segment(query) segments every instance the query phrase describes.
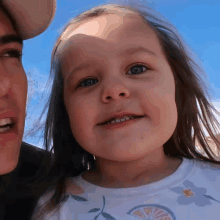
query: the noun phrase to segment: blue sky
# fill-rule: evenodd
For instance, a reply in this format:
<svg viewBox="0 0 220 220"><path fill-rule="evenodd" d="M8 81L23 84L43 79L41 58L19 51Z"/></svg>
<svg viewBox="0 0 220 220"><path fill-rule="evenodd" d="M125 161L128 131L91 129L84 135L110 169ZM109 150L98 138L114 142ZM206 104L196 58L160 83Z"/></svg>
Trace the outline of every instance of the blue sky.
<svg viewBox="0 0 220 220"><path fill-rule="evenodd" d="M205 78L212 98L212 102L218 111L220 111L220 33L220 0L150 0L146 1L142 0L141 3L149 6L161 14L177 27L180 34L194 53L196 61L200 64L207 74ZM27 106L27 115L25 127L25 131L23 140L38 147L42 147L42 137L39 137L40 133L35 136L27 136L29 130L33 124L38 118L45 104L46 98L48 97L49 91L45 90L50 70L50 58L51 52L56 40L60 33L63 26L73 17L84 11L100 4L106 3L106 1L97 0L95 1L82 0L78 1L70 0L57 0L57 10L54 20L46 31L37 37L24 42L24 46L23 65L28 77L29 85L28 93L29 99ZM220 117L217 117L219 122L220 122Z"/></svg>

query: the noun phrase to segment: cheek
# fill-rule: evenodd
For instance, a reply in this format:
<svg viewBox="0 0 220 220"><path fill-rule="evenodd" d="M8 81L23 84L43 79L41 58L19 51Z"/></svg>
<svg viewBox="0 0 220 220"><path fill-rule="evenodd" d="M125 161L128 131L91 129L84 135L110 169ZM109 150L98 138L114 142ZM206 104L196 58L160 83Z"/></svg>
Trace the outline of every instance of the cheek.
<svg viewBox="0 0 220 220"><path fill-rule="evenodd" d="M166 133L170 135L172 133L173 133L176 127L177 123L177 110L175 100L175 96L174 98L173 94L165 94L159 98L162 98L158 100L158 107L159 105L158 111L158 115L161 115L157 119L155 114L155 119L159 125L159 122L164 131L165 136L166 134ZM154 110L154 111L156 115L156 110Z"/></svg>
<svg viewBox="0 0 220 220"><path fill-rule="evenodd" d="M174 79L171 77L161 77L149 84L145 91L145 95L143 98L145 101L146 114L149 113L149 117L152 119L152 123L157 127L159 126L162 127L175 126L177 122L177 110L175 100L175 86Z"/></svg>
<svg viewBox="0 0 220 220"><path fill-rule="evenodd" d="M87 131L92 125L92 121L94 118L94 112L91 106L91 102L78 98L80 97L72 96L73 97L68 96L65 102L65 104L67 107L67 111L69 118L71 126L72 131L79 133L77 132L83 133Z"/></svg>
<svg viewBox="0 0 220 220"><path fill-rule="evenodd" d="M11 85L13 89L13 93L16 98L19 102L18 105L22 105L20 103L23 105L26 105L27 93L27 77L24 70L21 62L17 59L9 59L2 63L2 64L4 68L4 71L8 73L11 79L13 86Z"/></svg>
<svg viewBox="0 0 220 220"><path fill-rule="evenodd" d="M148 100L148 103L146 103L146 114L148 114L152 135L152 137L156 137L155 141L157 142L158 140L158 144L162 145L163 144L170 138L175 130L177 123L177 111L175 101L172 95L158 96L155 95L150 97L152 98Z"/></svg>
<svg viewBox="0 0 220 220"><path fill-rule="evenodd" d="M16 74L21 72L22 71L24 72L22 64L23 63L16 58L7 58L3 60L2 61L1 63L4 67L6 72L8 72L10 74Z"/></svg>
<svg viewBox="0 0 220 220"><path fill-rule="evenodd" d="M27 82L27 78L25 73L23 70L19 72L21 73L14 76L14 78L15 84L14 82L15 87L14 85L14 92L16 96L17 94L17 99L18 99L20 103L22 103L23 106L26 106L27 96L27 86L28 88Z"/></svg>
<svg viewBox="0 0 220 220"><path fill-rule="evenodd" d="M86 94L71 94L70 92L66 92L64 95L66 98L65 105L67 106L68 112L71 116L71 118L75 118L75 121L79 122L81 121L85 123L85 124L89 124L94 123L94 119L99 113L98 109L97 96L93 94L90 95Z"/></svg>

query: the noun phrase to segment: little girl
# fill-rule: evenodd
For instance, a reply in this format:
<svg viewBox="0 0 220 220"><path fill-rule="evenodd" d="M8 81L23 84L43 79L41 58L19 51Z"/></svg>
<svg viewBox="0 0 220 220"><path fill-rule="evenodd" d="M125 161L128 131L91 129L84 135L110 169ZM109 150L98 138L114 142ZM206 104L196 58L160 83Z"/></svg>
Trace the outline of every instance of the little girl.
<svg viewBox="0 0 220 220"><path fill-rule="evenodd" d="M94 8L79 15L70 22L58 39L53 51L51 69L54 76L45 130L45 141L47 151L52 140L54 155L51 159L53 165L48 168L48 176L54 177L54 183L39 200L32 219L70 220L74 219L81 220L89 219L124 220L146 219L157 220L219 219L220 191L220 163L206 141L202 125L205 127L216 144L220 144L215 137L216 130L214 122L219 126L212 113L211 108L215 110L206 97L200 76L195 72L194 63L187 52L181 38L169 27L167 23L148 13L149 8L112 4L108 4ZM205 152L206 156L198 152L195 143L197 139Z"/></svg>

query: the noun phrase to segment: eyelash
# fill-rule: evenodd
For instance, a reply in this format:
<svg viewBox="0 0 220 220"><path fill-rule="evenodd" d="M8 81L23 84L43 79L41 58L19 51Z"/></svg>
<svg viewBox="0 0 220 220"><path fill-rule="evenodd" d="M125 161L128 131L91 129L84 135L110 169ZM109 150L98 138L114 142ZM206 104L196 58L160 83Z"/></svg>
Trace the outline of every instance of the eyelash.
<svg viewBox="0 0 220 220"><path fill-rule="evenodd" d="M150 70L150 68L144 65L140 64L137 64L136 62L136 64L130 67L129 70L131 70L131 68L138 66L138 67L141 66L146 68L148 70L146 70L141 73L139 74L141 74L146 71L149 70ZM79 83L80 84L76 87L78 88L79 87L83 87L81 86L80 85L87 80L95 79L93 78L88 78L86 79L85 79ZM85 87L89 87L87 86L82 86ZM136 75L135 73L134 75ZM137 75L139 75L138 73Z"/></svg>
<svg viewBox="0 0 220 220"><path fill-rule="evenodd" d="M0 57L9 58L16 58L21 59L21 58L23 54L18 50L11 50L4 53L4 54L0 56ZM9 54L9 56L4 56L7 54Z"/></svg>

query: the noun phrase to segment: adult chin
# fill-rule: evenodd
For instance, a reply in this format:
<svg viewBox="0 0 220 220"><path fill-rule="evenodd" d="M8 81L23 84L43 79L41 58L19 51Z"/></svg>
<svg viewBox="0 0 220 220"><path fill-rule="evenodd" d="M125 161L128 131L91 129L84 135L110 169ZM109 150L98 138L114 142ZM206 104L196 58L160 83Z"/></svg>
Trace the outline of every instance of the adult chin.
<svg viewBox="0 0 220 220"><path fill-rule="evenodd" d="M15 132L11 131L13 132L3 135L0 134L0 175L3 175L11 172L17 167L19 159L21 145L22 143L22 136L21 132L13 131ZM12 139L8 140L6 140L10 138ZM22 132L23 134L23 129Z"/></svg>

